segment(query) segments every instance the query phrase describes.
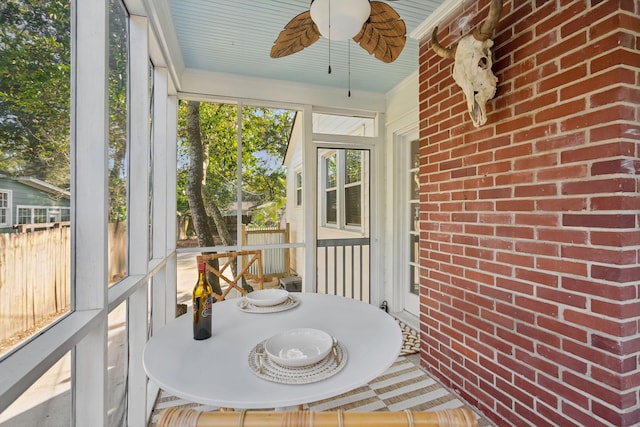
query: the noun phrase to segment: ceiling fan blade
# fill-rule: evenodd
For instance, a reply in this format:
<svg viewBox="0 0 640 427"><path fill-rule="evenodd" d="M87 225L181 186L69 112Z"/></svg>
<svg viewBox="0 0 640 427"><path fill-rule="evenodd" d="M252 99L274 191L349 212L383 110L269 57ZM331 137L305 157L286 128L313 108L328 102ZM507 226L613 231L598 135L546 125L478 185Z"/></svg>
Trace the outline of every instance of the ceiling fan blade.
<svg viewBox="0 0 640 427"><path fill-rule="evenodd" d="M298 52L316 42L320 38L320 33L316 25L311 18L310 11L306 11L293 18L285 27L281 32L275 41L270 53L271 58L280 58Z"/></svg>
<svg viewBox="0 0 640 427"><path fill-rule="evenodd" d="M361 31L352 39L368 52L383 62L388 63L395 61L403 50L406 42L406 25L397 12L390 6L384 2L376 1L371 1L371 14L369 19L363 26Z"/></svg>

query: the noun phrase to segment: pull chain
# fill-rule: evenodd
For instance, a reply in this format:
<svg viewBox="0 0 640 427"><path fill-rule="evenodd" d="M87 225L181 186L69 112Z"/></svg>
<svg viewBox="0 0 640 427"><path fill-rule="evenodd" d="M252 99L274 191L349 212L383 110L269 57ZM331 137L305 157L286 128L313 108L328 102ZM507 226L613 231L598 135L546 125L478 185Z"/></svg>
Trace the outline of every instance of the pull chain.
<svg viewBox="0 0 640 427"><path fill-rule="evenodd" d="M329 57L328 74L331 74L332 70L331 69L331 0L329 0L329 22L328 35L329 43L328 41L329 51Z"/></svg>
<svg viewBox="0 0 640 427"><path fill-rule="evenodd" d="M351 91L350 87L351 77L351 64L350 49L350 45L351 47L350 41L347 41L348 45L348 97L351 97Z"/></svg>

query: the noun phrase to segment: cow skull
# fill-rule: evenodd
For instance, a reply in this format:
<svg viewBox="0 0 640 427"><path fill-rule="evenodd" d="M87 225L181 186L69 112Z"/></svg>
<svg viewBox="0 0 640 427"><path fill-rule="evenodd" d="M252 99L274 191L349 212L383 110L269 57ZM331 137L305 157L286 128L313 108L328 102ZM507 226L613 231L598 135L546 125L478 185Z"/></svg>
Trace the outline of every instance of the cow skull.
<svg viewBox="0 0 640 427"><path fill-rule="evenodd" d="M465 36L450 48L445 48L440 45L437 39L438 26L432 32L432 48L440 56L454 59L453 79L461 87L466 98L468 111L475 127L483 125L486 121L486 102L494 97L496 90L497 79L491 70L492 64L492 54L490 49L493 45L492 35L502 11L502 0L492 0L487 18L482 25L477 27L472 33Z"/></svg>

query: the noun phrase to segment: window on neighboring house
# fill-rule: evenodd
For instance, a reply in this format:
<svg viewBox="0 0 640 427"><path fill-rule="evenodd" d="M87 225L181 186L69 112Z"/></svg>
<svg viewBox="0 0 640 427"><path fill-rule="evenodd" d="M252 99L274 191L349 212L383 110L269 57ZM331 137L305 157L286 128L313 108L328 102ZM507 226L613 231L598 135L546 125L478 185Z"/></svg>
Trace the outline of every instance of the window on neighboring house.
<svg viewBox="0 0 640 427"><path fill-rule="evenodd" d="M32 218L32 210L31 208L27 208L19 207L17 210L17 216L18 214L17 223L20 224L29 224L33 223Z"/></svg>
<svg viewBox="0 0 640 427"><path fill-rule="evenodd" d="M342 229L348 226L361 226L363 222L363 181L365 150L348 150L340 149L335 151L330 155L324 157L325 191L324 209L325 215L325 224L335 225Z"/></svg>
<svg viewBox="0 0 640 427"><path fill-rule="evenodd" d="M53 222L65 222L70 221L70 208L66 207L40 207L18 206L17 211L17 224L29 224Z"/></svg>
<svg viewBox="0 0 640 427"><path fill-rule="evenodd" d="M44 223L48 222L47 209L45 208L34 208L34 223Z"/></svg>
<svg viewBox="0 0 640 427"><path fill-rule="evenodd" d="M298 206L302 206L302 187L303 183L302 178L302 172L296 172L295 176L296 190L296 205Z"/></svg>
<svg viewBox="0 0 640 427"><path fill-rule="evenodd" d="M0 225L9 225L10 211L10 193L6 191L0 191Z"/></svg>

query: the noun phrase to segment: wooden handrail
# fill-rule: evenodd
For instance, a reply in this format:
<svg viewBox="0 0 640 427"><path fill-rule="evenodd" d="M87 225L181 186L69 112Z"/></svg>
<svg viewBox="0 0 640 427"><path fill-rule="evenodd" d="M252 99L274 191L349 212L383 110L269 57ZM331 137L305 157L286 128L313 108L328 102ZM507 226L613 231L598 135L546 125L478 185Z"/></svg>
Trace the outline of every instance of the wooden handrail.
<svg viewBox="0 0 640 427"><path fill-rule="evenodd" d="M162 411L156 427L332 427L477 427L477 417L471 409L463 408L433 411L371 412L353 412L331 411L324 412L304 411L288 411L284 412L266 411L219 411L199 412L195 410L186 408L169 408Z"/></svg>

